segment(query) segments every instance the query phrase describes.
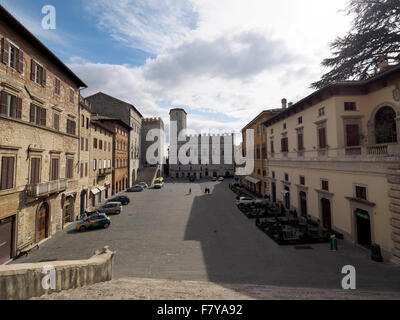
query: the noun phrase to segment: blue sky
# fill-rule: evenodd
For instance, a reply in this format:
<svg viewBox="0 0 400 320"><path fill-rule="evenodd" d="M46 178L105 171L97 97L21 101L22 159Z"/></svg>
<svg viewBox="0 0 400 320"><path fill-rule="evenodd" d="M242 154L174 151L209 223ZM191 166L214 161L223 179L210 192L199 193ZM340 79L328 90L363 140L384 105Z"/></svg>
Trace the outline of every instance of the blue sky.
<svg viewBox="0 0 400 320"><path fill-rule="evenodd" d="M321 60L330 55L329 42L348 31L350 18L338 11L345 8L347 0L324 1L316 0L299 1L295 0L266 1L262 0L92 0L0 0L1 4L68 65L90 87L82 92L83 97L101 91L133 104L147 117L162 117L168 131L169 108L182 107L188 112L188 127L196 131L205 130L238 131L262 111L279 107L282 98L295 102L312 92L308 86L326 71L320 65ZM44 30L41 26L42 16L41 10L44 5L52 5L56 8L57 30Z"/></svg>

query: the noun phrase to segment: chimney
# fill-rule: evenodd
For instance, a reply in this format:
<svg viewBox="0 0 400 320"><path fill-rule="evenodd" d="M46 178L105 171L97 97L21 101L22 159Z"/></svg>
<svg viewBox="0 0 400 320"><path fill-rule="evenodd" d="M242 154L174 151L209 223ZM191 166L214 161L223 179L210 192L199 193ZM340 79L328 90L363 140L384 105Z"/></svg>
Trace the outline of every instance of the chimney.
<svg viewBox="0 0 400 320"><path fill-rule="evenodd" d="M287 107L287 101L284 97L281 101L282 103L282 109L286 109Z"/></svg>
<svg viewBox="0 0 400 320"><path fill-rule="evenodd" d="M381 72L385 71L389 66L389 64L387 56L381 56L378 60L378 71Z"/></svg>

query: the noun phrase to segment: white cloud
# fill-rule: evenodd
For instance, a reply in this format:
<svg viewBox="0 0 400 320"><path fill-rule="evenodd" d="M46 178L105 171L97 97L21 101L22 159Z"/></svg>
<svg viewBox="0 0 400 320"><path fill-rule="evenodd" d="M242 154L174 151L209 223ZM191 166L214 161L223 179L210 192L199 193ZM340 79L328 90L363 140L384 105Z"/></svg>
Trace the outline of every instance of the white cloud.
<svg viewBox="0 0 400 320"><path fill-rule="evenodd" d="M262 0L216 0L166 1L146 0L130 1L126 0L115 2L100 0L90 5L91 13L97 17L99 26L127 45L156 53L156 58L147 60L143 66L134 68L124 65L96 64L73 58L69 66L90 86L83 94L102 91L132 103L146 116L162 116L168 127L169 109L158 106L156 101L169 101L176 106L188 106L193 110L201 111L202 116L188 113L188 123L193 129L208 128L229 128L239 130L262 110L279 107L281 98L285 97L290 101L295 101L310 93L309 84L319 78L324 71L319 62L329 54L329 43L348 29L349 19L337 10L345 8L347 0L326 1L314 0L301 1L295 0L266 1ZM221 114L234 119L229 123L221 120ZM203 112L208 112L207 118Z"/></svg>
<svg viewBox="0 0 400 320"><path fill-rule="evenodd" d="M121 0L117 1L102 0L92 1L85 6L88 13L95 16L98 20L98 27L111 35L114 39L124 42L129 46L137 48L148 52L157 53L168 47L183 40L189 32L195 16L191 3L185 0Z"/></svg>

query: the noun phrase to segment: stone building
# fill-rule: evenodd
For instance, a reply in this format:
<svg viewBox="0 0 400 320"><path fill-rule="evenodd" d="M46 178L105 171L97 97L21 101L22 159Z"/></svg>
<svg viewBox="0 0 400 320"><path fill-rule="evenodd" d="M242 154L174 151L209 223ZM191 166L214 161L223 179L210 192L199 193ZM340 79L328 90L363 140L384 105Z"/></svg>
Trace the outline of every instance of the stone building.
<svg viewBox="0 0 400 320"><path fill-rule="evenodd" d="M381 246L384 258L400 263L400 92L400 66L386 68L375 76L363 81L349 81L334 83L311 94L265 122L267 137L270 148L267 162L271 186L270 195L274 202L280 201L289 209L296 210L299 215L309 216L326 228L343 234L346 239L360 246L368 248L374 243Z"/></svg>
<svg viewBox="0 0 400 320"><path fill-rule="evenodd" d="M120 119L131 129L128 135L129 156L128 167L129 174L128 175L128 183L127 187L133 186L137 179L138 174L138 170L140 166L141 126L143 117L136 107L130 104L101 92L100 92L85 98L92 106L92 110L94 114L105 116L115 119Z"/></svg>
<svg viewBox="0 0 400 320"><path fill-rule="evenodd" d="M266 110L262 112L242 129L242 152L243 156L246 156L247 140L247 136L246 134L247 130L253 130L254 134L254 159L250 160L254 162L254 167L253 171L250 175L242 177L242 183L251 191L262 196L266 195L268 189L267 168L265 165L267 158L267 136L265 128L263 124L268 119L282 111L281 109L275 109L271 110ZM286 100L282 102L286 104ZM286 108L285 104L284 108Z"/></svg>
<svg viewBox="0 0 400 320"><path fill-rule="evenodd" d="M100 124L105 128L114 133L113 135L112 156L113 154L112 163L113 168L112 175L112 195L120 192L125 190L129 187L128 183L129 171L129 133L132 128L128 126L125 122L119 119L115 119L104 116L92 116L92 120Z"/></svg>
<svg viewBox="0 0 400 320"><path fill-rule="evenodd" d="M164 124L161 118L142 118L141 149L141 158L142 166L146 167L150 165L160 165L160 168L162 168L164 152ZM154 145L156 142L158 147L159 152L155 152L155 156L150 159L147 159L146 154L150 146ZM159 130L160 140L152 135L152 130ZM149 141L145 140L147 136L151 140Z"/></svg>
<svg viewBox="0 0 400 320"><path fill-rule="evenodd" d="M83 213L88 207L89 194L91 186L91 181L89 176L90 156L91 128L90 124L91 112L90 105L80 96L79 100L80 120L80 125L78 126L79 138L79 144L78 155L79 161L78 165L79 175L79 192L78 196L79 202L79 215L83 214Z"/></svg>
<svg viewBox="0 0 400 320"><path fill-rule="evenodd" d="M17 251L30 247L59 231L68 223L74 220L79 207L76 198L79 189L78 152L79 141L77 127L79 120L79 89L86 86L75 74L8 12L0 5L0 39L1 43L0 86L1 97L0 112L0 241L0 263L16 255Z"/></svg>
<svg viewBox="0 0 400 320"><path fill-rule="evenodd" d="M177 132L174 132L171 124L170 140L171 144L169 150L169 176L175 178L187 178L194 177L198 179L221 176L226 177L234 175L234 161L233 157L234 151L234 135L230 134L216 135L218 134L198 135L188 135L184 132L187 128L187 113L182 109L179 108L170 110L170 121L176 123ZM187 154L185 155L191 159L186 163L182 163L178 158L179 153ZM176 141L176 150L173 145L173 141ZM181 135L183 139L177 139Z"/></svg>
<svg viewBox="0 0 400 320"><path fill-rule="evenodd" d="M89 204L91 208L93 208L99 205L106 200L112 195L113 171L113 157L114 151L113 147L114 139L114 132L110 126L106 126L103 122L98 120L94 115L90 123L91 134L90 155L90 164L89 168L90 174L89 173L91 188L89 197L90 199Z"/></svg>

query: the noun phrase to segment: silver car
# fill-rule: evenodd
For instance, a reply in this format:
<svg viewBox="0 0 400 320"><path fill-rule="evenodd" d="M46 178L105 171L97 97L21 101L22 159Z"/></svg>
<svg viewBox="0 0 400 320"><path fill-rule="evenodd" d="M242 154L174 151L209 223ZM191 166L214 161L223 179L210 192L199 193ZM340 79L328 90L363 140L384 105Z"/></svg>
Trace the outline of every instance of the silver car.
<svg viewBox="0 0 400 320"><path fill-rule="evenodd" d="M148 187L147 183L143 182L141 182L137 185L139 185L144 189L148 188Z"/></svg>
<svg viewBox="0 0 400 320"><path fill-rule="evenodd" d="M101 206L97 209L98 211L107 214L120 214L122 210L122 207L121 202L109 202Z"/></svg>

